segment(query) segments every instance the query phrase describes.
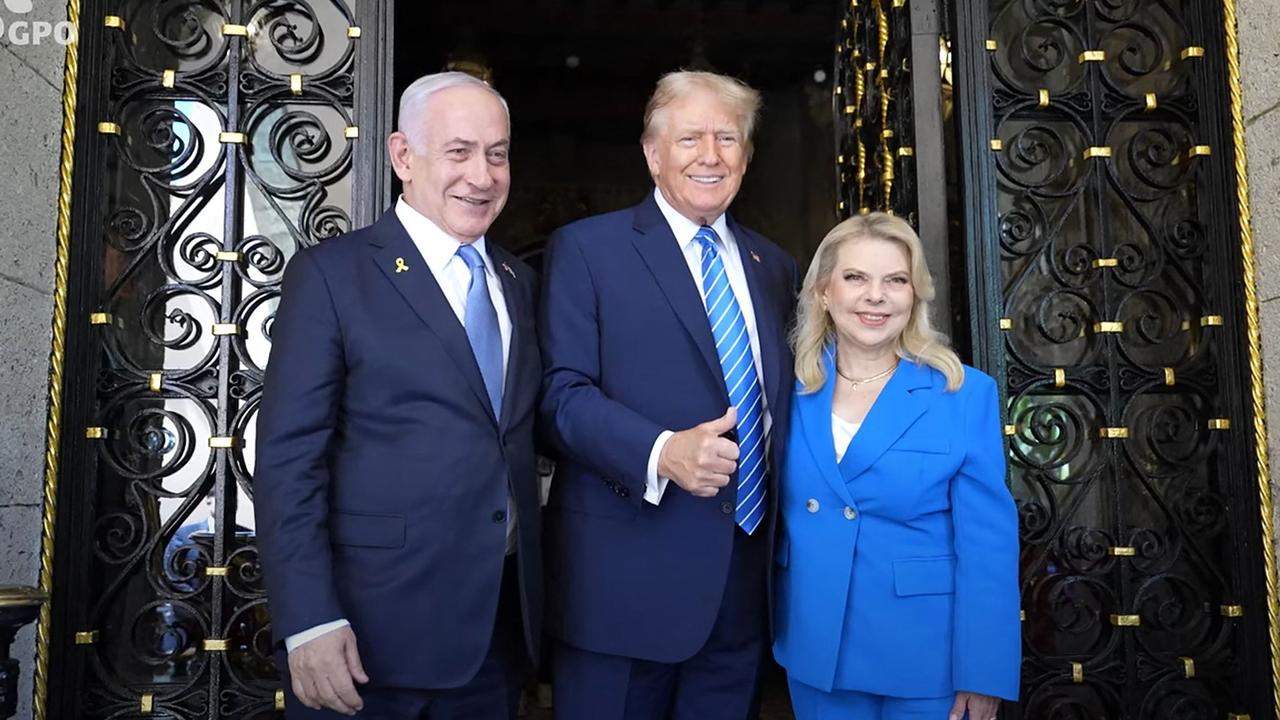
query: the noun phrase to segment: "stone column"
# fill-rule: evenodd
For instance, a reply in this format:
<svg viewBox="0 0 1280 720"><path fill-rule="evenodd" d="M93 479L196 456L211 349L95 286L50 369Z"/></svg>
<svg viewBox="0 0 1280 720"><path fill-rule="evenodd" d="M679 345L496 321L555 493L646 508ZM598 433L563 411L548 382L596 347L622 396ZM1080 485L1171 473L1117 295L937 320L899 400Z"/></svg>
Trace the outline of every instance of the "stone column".
<svg viewBox="0 0 1280 720"><path fill-rule="evenodd" d="M55 234L62 118L62 92L65 48L48 37L33 45L31 34L14 29L14 23L58 22L66 19L66 4L52 0L35 0L31 10L20 14L9 9L14 3L0 4L0 17L5 31L0 40L0 138L4 161L0 177L0 389L0 528L0 585L36 585L38 581L47 388L54 278ZM30 718L34 661L34 625L29 625L18 634L11 656L22 664L16 718Z"/></svg>

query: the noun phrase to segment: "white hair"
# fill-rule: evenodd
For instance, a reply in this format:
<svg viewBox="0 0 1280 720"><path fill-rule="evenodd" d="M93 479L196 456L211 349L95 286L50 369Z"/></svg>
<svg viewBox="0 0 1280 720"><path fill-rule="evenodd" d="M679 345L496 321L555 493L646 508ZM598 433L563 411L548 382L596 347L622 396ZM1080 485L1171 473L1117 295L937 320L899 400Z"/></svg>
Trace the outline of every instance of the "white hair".
<svg viewBox="0 0 1280 720"><path fill-rule="evenodd" d="M419 121L431 96L441 91L456 87L479 87L489 92L501 102L510 127L510 112L505 98L488 84L476 77L463 72L449 71L421 76L404 90L400 97L397 129L408 137L410 145L414 152L420 154L424 151L424 140L421 136L422 126Z"/></svg>

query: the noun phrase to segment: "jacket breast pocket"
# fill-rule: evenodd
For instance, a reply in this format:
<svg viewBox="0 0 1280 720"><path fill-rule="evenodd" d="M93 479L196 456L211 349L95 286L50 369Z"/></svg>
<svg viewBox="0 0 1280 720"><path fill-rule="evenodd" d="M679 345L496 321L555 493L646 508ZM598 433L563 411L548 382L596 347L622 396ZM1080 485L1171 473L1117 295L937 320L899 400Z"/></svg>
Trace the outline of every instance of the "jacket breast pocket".
<svg viewBox="0 0 1280 720"><path fill-rule="evenodd" d="M899 597L925 595L954 594L955 576L955 555L932 557L900 559L893 562L895 591Z"/></svg>
<svg viewBox="0 0 1280 720"><path fill-rule="evenodd" d="M406 540L405 518L400 515L345 512L333 512L329 517L331 539L334 545L376 548L403 548Z"/></svg>

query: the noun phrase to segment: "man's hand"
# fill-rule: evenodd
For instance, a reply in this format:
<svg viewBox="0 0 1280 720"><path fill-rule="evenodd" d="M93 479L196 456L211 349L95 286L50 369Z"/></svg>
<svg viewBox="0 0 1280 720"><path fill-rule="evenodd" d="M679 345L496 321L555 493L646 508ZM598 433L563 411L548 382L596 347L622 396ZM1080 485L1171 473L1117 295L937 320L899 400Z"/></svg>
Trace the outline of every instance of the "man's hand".
<svg viewBox="0 0 1280 720"><path fill-rule="evenodd" d="M994 697L962 691L957 693L955 701L949 715L949 720L961 720L964 716L967 709L970 720L996 720L999 706L999 699Z"/></svg>
<svg viewBox="0 0 1280 720"><path fill-rule="evenodd" d="M293 692L305 706L311 709L326 708L352 716L363 708L363 703L355 688L354 682L367 683L368 678L363 669L357 650L356 638L350 626L345 626L324 634L297 647L287 655Z"/></svg>
<svg viewBox="0 0 1280 720"><path fill-rule="evenodd" d="M736 443L720 436L736 427L736 407L730 406L720 418L674 433L667 441L660 453L657 472L660 476L669 478L691 494L698 497L714 497L720 489L728 484L730 475L735 471L740 450Z"/></svg>

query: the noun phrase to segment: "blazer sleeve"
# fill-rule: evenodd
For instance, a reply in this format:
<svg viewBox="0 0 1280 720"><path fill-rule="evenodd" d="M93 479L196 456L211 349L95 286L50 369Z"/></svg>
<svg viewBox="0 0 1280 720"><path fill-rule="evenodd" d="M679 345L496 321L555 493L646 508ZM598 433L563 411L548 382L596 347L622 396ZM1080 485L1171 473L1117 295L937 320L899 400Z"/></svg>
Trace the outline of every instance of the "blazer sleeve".
<svg viewBox="0 0 1280 720"><path fill-rule="evenodd" d="M310 251L296 254L287 267L272 332L273 346L266 373L258 422L254 484L254 508L258 543L272 615L273 634L277 643L301 631L343 617L335 589L328 524L330 471L326 460L342 395L345 371L340 328L331 292L324 276Z"/></svg>
<svg viewBox="0 0 1280 720"><path fill-rule="evenodd" d="M599 298L589 266L577 238L558 232L550 239L542 286L543 296L539 311L539 333L544 365L543 397L540 406L541 422L556 448L604 476L625 482L631 488L630 501L641 503L650 451L664 428L609 397L601 390Z"/></svg>
<svg viewBox="0 0 1280 720"><path fill-rule="evenodd" d="M951 486L956 572L953 647L954 686L958 690L1016 700L1018 695L1021 654L1020 604L1018 580L1018 522L1016 508L1006 484L1006 459L999 408L999 397L994 381L982 373L966 371L964 417L967 453Z"/></svg>

